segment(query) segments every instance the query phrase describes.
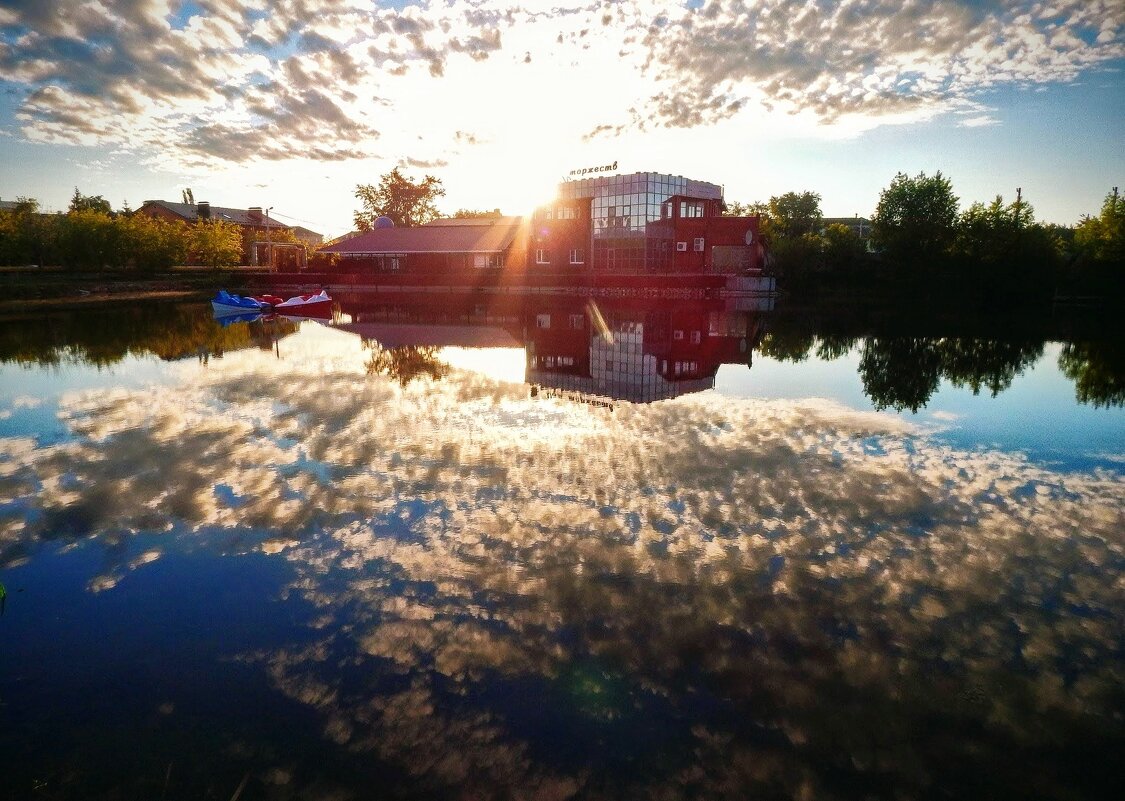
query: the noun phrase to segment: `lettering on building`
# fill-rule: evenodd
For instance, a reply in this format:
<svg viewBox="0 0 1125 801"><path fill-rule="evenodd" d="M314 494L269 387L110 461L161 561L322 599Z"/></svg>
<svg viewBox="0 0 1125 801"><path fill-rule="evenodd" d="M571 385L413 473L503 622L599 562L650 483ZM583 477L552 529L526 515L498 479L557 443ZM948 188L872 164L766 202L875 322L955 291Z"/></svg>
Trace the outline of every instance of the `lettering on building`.
<svg viewBox="0 0 1125 801"><path fill-rule="evenodd" d="M576 169L570 171L569 176L574 177L584 176L584 175L603 172L615 172L618 168L618 164L615 160L612 164Z"/></svg>

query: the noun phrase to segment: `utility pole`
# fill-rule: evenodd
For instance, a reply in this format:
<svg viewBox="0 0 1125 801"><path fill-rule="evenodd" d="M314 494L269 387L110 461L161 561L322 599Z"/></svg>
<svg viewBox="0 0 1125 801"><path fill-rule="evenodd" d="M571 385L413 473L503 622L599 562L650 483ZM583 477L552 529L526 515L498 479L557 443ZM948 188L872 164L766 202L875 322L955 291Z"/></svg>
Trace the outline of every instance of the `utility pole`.
<svg viewBox="0 0 1125 801"><path fill-rule="evenodd" d="M271 234L269 218L269 213L274 207L269 207L265 209L265 217L267 240L267 257L269 265L269 271L273 273L274 265L272 254L272 249Z"/></svg>
<svg viewBox="0 0 1125 801"><path fill-rule="evenodd" d="M1021 219L1022 199L1022 188L1017 186L1017 194L1015 204L1016 227L1015 238L1015 242L1018 254L1021 243L1022 235L1021 237L1022 225Z"/></svg>

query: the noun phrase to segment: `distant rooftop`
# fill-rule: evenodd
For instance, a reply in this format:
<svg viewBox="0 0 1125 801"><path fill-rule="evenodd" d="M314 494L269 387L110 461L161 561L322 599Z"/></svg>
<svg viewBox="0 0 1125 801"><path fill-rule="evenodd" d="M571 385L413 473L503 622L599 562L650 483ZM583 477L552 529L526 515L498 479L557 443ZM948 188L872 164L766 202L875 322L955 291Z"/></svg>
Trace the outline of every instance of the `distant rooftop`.
<svg viewBox="0 0 1125 801"><path fill-rule="evenodd" d="M287 229L292 227L271 218L266 218L263 211L261 217L257 217L248 209L239 209L210 205L210 219L216 219L234 223L239 225ZM141 206L159 205L173 212L187 220L193 221L199 218L198 210L201 203L191 204L159 200L146 200Z"/></svg>
<svg viewBox="0 0 1125 801"><path fill-rule="evenodd" d="M432 253L500 253L510 247L517 234L522 217L505 217L499 219L491 218L439 221L423 226L410 228L400 227L371 230L321 248L319 252L356 256L387 254Z"/></svg>

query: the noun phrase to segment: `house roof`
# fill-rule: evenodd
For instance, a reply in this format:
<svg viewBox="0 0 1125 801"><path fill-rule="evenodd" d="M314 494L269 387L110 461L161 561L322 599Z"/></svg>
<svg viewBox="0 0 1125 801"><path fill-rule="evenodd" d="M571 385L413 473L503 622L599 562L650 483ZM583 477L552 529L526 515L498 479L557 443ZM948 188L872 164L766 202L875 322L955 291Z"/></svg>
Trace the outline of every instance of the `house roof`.
<svg viewBox="0 0 1125 801"><path fill-rule="evenodd" d="M302 226L292 226L291 230L296 237L315 238L322 241L324 236L318 232L313 231Z"/></svg>
<svg viewBox="0 0 1125 801"><path fill-rule="evenodd" d="M519 216L502 216L500 217L476 218L442 218L436 219L426 224L426 227L445 226L478 226L499 225L504 226L517 225L521 219Z"/></svg>
<svg viewBox="0 0 1125 801"><path fill-rule="evenodd" d="M410 228L385 228L372 230L321 248L320 252L354 256L420 253L498 253L508 250L517 234L521 217L509 217L496 220L460 220L453 224L435 224Z"/></svg>
<svg viewBox="0 0 1125 801"><path fill-rule="evenodd" d="M266 227L273 229L287 229L291 227L271 218L250 216L250 210L224 207L210 205L210 219L221 220L247 226ZM186 220L193 221L198 220L198 204L190 204L159 200L146 200L142 206L159 205L173 212Z"/></svg>
<svg viewBox="0 0 1125 801"><path fill-rule="evenodd" d="M511 347L521 347L522 343L517 340L505 329L493 326L401 324L375 322L339 323L333 327L355 334L364 339L376 339L385 349L409 345L443 347L451 346L480 348Z"/></svg>

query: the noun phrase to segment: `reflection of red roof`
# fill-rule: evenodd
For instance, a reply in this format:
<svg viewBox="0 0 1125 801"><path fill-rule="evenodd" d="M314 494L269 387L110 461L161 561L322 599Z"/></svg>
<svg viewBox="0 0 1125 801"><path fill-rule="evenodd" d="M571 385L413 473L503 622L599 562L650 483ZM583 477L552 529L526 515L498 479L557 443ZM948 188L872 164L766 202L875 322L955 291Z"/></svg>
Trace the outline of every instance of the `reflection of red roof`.
<svg viewBox="0 0 1125 801"><path fill-rule="evenodd" d="M508 249L517 234L521 218L509 217L496 220L459 221L452 225L434 224L420 227L375 229L322 248L319 252L358 256L386 254L429 253L499 253Z"/></svg>
<svg viewBox="0 0 1125 801"><path fill-rule="evenodd" d="M445 347L449 346L494 348L499 347L523 347L508 331L498 327L459 325L423 325L370 322L336 324L335 328L360 336L364 340L375 339L386 349L408 345Z"/></svg>

